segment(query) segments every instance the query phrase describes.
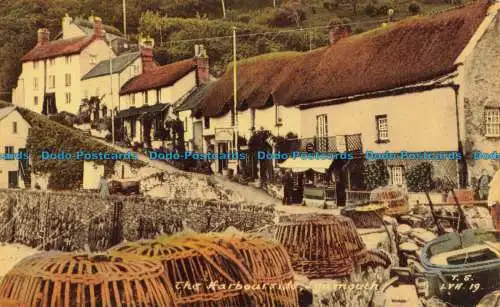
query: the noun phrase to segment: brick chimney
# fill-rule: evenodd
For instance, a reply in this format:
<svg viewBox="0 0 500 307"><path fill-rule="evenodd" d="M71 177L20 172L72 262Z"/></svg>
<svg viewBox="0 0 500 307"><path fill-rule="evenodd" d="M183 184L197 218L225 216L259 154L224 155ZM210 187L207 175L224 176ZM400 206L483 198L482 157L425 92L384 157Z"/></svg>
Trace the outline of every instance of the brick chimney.
<svg viewBox="0 0 500 307"><path fill-rule="evenodd" d="M350 26L346 25L342 25L341 24L331 27L331 28L328 35L329 35L329 40L330 44L334 44L342 38L349 36L351 34L351 30Z"/></svg>
<svg viewBox="0 0 500 307"><path fill-rule="evenodd" d="M42 45L48 43L50 39L50 31L46 28L41 28L37 30L37 45Z"/></svg>
<svg viewBox="0 0 500 307"><path fill-rule="evenodd" d="M103 36L103 32L102 21L100 17L94 17L94 36L97 37L102 38Z"/></svg>
<svg viewBox="0 0 500 307"><path fill-rule="evenodd" d="M156 67L156 65L153 60L153 50L151 47L142 45L144 46L141 46L141 58L143 70L143 74L144 73L148 72L152 70Z"/></svg>
<svg viewBox="0 0 500 307"><path fill-rule="evenodd" d="M209 60L205 47L202 45L195 45L195 59L197 70L197 80L199 84L205 84L209 82L210 81L209 72Z"/></svg>

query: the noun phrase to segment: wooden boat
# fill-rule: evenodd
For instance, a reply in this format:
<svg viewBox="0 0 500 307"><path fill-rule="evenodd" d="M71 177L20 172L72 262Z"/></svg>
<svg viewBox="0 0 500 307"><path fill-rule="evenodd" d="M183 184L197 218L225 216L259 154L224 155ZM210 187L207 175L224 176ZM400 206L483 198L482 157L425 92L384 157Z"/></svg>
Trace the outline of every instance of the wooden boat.
<svg viewBox="0 0 500 307"><path fill-rule="evenodd" d="M430 294L439 296L443 300L458 306L470 306L475 304L486 294L500 288L500 233L493 230L472 229L457 233L451 233L441 236L430 242L423 248L420 256L422 264L426 271L423 275L427 278Z"/></svg>

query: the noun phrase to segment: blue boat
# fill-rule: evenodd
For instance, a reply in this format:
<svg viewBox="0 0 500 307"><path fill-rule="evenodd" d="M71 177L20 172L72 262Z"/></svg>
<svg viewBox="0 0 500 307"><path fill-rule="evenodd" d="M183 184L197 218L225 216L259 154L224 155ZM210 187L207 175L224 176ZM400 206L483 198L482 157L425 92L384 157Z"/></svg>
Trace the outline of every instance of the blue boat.
<svg viewBox="0 0 500 307"><path fill-rule="evenodd" d="M442 300L456 306L474 306L483 296L500 288L500 233L494 230L471 229L458 233L450 233L439 237L431 241L423 248L420 256L422 264L425 269L424 275L428 282L428 292L430 296L437 296Z"/></svg>

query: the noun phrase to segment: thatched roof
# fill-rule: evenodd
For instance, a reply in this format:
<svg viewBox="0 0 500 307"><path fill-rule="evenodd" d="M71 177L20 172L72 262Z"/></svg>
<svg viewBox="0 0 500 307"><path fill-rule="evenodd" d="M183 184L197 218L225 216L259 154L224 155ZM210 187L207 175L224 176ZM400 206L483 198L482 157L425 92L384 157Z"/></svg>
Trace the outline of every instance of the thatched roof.
<svg viewBox="0 0 500 307"><path fill-rule="evenodd" d="M237 64L238 103L238 109L243 110L249 107L256 108L261 108L266 105L270 96L269 93L273 91L279 81L279 76L303 53L293 52L277 52L246 59ZM197 114L214 117L221 115L230 110L233 104L233 70L231 65L226 72L208 91L203 102L197 110Z"/></svg>
<svg viewBox="0 0 500 307"><path fill-rule="evenodd" d="M265 106L269 99L275 104L289 106L326 99L339 98L395 88L430 80L448 74L456 69L455 61L465 48L485 16L489 5L487 1L483 0L474 4L433 15L412 17L375 30L341 39L331 46L289 57L280 57L278 53L254 60L247 64L241 64L238 69L238 84L240 108L251 107L259 108ZM233 95L232 71L230 69L206 96L204 107L200 109L200 115L211 116L218 116L227 111Z"/></svg>
<svg viewBox="0 0 500 307"><path fill-rule="evenodd" d="M366 33L342 39L330 47L323 55L317 66L313 67L299 65L300 74L289 74L288 77L274 93L275 103L289 105L331 98L338 98L394 88L429 80L456 70L454 62L464 49L483 20L489 5L487 1L480 1L472 5L431 16L409 18L390 26Z"/></svg>

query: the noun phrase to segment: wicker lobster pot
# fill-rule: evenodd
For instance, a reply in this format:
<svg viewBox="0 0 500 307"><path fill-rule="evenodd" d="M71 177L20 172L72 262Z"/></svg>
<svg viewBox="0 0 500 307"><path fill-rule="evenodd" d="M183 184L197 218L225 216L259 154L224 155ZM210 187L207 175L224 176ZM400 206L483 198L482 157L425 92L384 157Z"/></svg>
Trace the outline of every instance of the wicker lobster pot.
<svg viewBox="0 0 500 307"><path fill-rule="evenodd" d="M458 201L461 202L474 201L474 196L475 192L473 190L465 189L458 189L454 191ZM452 193L450 192L449 191L447 198L447 203L455 203L455 198L454 198Z"/></svg>
<svg viewBox="0 0 500 307"><path fill-rule="evenodd" d="M181 306L195 305L202 306L296 306L298 301L298 295L293 282L293 271L288 255L283 247L272 242L259 237L240 234L217 233L201 234L194 233L177 235L169 237L159 237L156 241L150 240L123 244L110 250L111 254L117 256L125 254L130 256L151 258L162 262L171 283L176 286L175 303ZM253 290L241 288L246 286L261 286ZM190 288L186 285L201 285L196 289ZM219 285L225 285L225 288L214 287L215 282ZM274 284L275 289L269 288Z"/></svg>
<svg viewBox="0 0 500 307"><path fill-rule="evenodd" d="M388 208L385 212L386 215L395 216L402 215L408 213L410 209L409 206L406 193L402 189L395 187L387 186L389 187L384 187L378 188L372 191L370 195L370 201L380 202L384 202Z"/></svg>
<svg viewBox="0 0 500 307"><path fill-rule="evenodd" d="M292 265L294 269L310 278L336 278L348 275L353 271L355 265L388 265L387 258L383 260L366 249L365 245L361 239L352 220L343 216L325 215L319 214L317 215L295 215L280 221L276 235L277 240L285 246L292 260Z"/></svg>
<svg viewBox="0 0 500 307"><path fill-rule="evenodd" d="M370 206L370 204L359 206L346 207L341 210L341 214L353 220L357 228L378 228L383 226L380 216L384 215L387 209L386 207L379 206L375 207L371 210L359 210L360 208L364 208Z"/></svg>
<svg viewBox="0 0 500 307"><path fill-rule="evenodd" d="M107 255L101 255L53 253L43 253L24 259L19 263L5 276L0 285L0 299L6 300L19 301L31 306L133 306L173 306L173 288L163 271L162 263L137 259L131 260L124 257L114 257Z"/></svg>

